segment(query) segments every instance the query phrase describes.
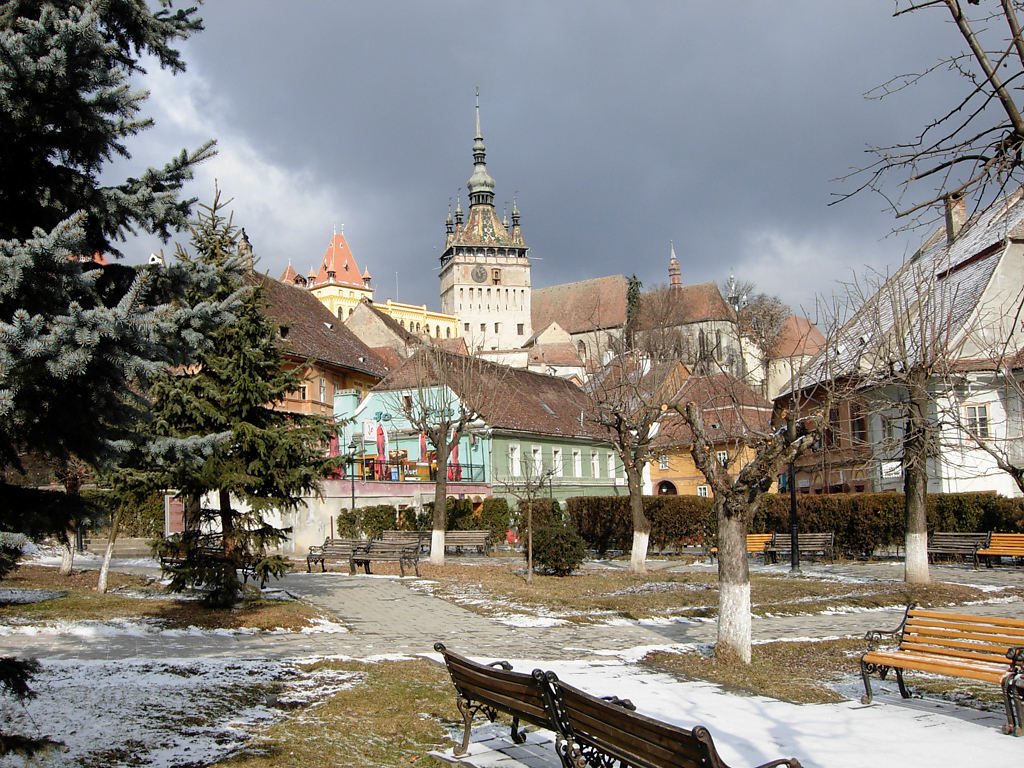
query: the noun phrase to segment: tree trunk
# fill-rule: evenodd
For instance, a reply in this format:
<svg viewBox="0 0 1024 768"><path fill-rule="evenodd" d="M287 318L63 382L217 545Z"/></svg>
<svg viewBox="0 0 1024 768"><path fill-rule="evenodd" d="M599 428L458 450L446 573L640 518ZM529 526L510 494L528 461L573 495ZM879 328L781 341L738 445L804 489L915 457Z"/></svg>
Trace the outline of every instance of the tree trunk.
<svg viewBox="0 0 1024 768"><path fill-rule="evenodd" d="M70 530L65 530L60 535L58 541L61 548L61 564L59 568L59 574L62 576L68 576L72 573L74 557L74 548Z"/></svg>
<svg viewBox="0 0 1024 768"><path fill-rule="evenodd" d="M532 583L533 569L533 500L528 497L527 504L527 573L526 579L527 583Z"/></svg>
<svg viewBox="0 0 1024 768"><path fill-rule="evenodd" d="M908 387L907 427L903 450L906 537L905 542L905 583L922 584L930 582L927 554L927 461L929 453L929 425L927 421L928 396L926 388L927 378L913 377Z"/></svg>
<svg viewBox="0 0 1024 768"><path fill-rule="evenodd" d="M447 487L447 475L450 447L446 438L435 442L437 453L432 535L429 562L434 565L441 566L445 565L445 542Z"/></svg>
<svg viewBox="0 0 1024 768"><path fill-rule="evenodd" d="M730 513L725 500L716 496L715 503L718 531L719 614L716 652L725 656L733 657L748 665L751 660L751 614L749 568L746 549L747 522L744 515Z"/></svg>
<svg viewBox="0 0 1024 768"><path fill-rule="evenodd" d="M651 526L643 511L642 480L640 474L626 465L625 469L630 497L630 505L633 529L633 538L630 565L630 572L641 573L646 571L646 560Z"/></svg>
<svg viewBox="0 0 1024 768"><path fill-rule="evenodd" d="M107 589L107 582L109 567L118 533L122 511L122 507L119 505L114 514L111 524L110 532L99 572L97 587L97 591L105 593Z"/></svg>
<svg viewBox="0 0 1024 768"><path fill-rule="evenodd" d="M237 547L234 512L231 506L230 492L225 489L218 490L224 561L223 566L223 577L224 595L226 599L235 600L240 588L237 572Z"/></svg>

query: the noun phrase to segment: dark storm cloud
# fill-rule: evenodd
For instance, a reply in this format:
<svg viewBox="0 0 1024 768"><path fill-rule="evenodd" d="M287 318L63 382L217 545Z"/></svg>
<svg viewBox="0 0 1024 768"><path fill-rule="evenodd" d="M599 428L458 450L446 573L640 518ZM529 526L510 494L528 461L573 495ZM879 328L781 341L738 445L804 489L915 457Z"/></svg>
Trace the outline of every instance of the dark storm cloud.
<svg viewBox="0 0 1024 768"><path fill-rule="evenodd" d="M922 70L959 43L939 14L892 20L890 2L685 2L348 3L217 0L202 8L208 30L186 45L190 74L155 89L188 89L192 77L206 86L189 92L204 128L216 133L226 157L208 170L235 200L236 222L245 226L266 270L279 275L289 260L301 271L318 261L335 226L343 224L358 263L370 267L380 299L393 294L397 271L399 299L438 307L437 267L448 203L461 193L472 170L473 90L479 85L484 138L499 208L517 193L536 286L608 274L635 272L650 287L667 280L668 240L674 240L686 282L723 281L731 269L799 306L864 264L893 265L922 236L883 239L895 223L879 198L865 196L832 208L826 204L847 186L831 181L866 160L865 146L907 139L949 99L938 79L883 102L866 101L861 94L897 73ZM174 146L190 143L185 125L158 124L152 133ZM311 194L307 200L288 191L292 183Z"/></svg>

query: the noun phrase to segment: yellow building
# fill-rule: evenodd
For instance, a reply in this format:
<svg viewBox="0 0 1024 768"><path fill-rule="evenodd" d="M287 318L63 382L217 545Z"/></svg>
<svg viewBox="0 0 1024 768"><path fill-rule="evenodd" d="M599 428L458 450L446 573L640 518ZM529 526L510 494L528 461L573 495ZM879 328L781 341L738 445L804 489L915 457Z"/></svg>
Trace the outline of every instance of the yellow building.
<svg viewBox="0 0 1024 768"><path fill-rule="evenodd" d="M731 374L719 374L690 376L671 400L679 404L693 402L701 407L705 427L718 459L733 478L754 456L754 450L745 444L752 435L766 432L770 427L772 406ZM652 445L652 458L649 468L652 493L656 495L692 495L709 497L714 494L705 477L697 468L690 453L694 435L682 417L670 409L661 419L657 435Z"/></svg>
<svg viewBox="0 0 1024 768"><path fill-rule="evenodd" d="M290 263L280 278L280 282L306 288L336 317L344 322L363 298L373 301L372 276L367 268L360 272L344 235L336 232L332 237L317 271L311 268L307 276L299 276ZM452 338L458 336L459 322L456 316L428 310L426 306L401 303L388 299L386 303L373 305L378 309L395 319L402 327L414 332L438 338Z"/></svg>

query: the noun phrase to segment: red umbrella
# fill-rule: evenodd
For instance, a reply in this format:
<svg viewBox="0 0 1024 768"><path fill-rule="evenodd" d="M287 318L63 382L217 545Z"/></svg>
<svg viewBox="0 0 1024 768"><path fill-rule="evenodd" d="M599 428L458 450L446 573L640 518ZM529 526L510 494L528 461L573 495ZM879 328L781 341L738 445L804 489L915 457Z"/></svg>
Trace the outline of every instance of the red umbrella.
<svg viewBox="0 0 1024 768"><path fill-rule="evenodd" d="M426 445L426 434L421 432L419 436L419 463L425 463L428 461Z"/></svg>

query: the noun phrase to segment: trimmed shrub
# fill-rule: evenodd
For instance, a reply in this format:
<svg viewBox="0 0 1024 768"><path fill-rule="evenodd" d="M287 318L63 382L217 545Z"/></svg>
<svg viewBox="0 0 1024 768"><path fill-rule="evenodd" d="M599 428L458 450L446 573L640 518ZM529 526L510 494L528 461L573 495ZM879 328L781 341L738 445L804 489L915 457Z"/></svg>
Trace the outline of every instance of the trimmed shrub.
<svg viewBox="0 0 1024 768"><path fill-rule="evenodd" d="M506 499L499 497L490 497L483 500L480 521L483 527L489 530L493 547L505 541L510 522L511 513Z"/></svg>
<svg viewBox="0 0 1024 768"><path fill-rule="evenodd" d="M562 522L563 518L561 507L558 501L548 498L541 498L528 502L521 500L518 505L515 520L520 541L525 541L529 531L528 518L528 512L530 512L534 531L538 531L552 522Z"/></svg>
<svg viewBox="0 0 1024 768"><path fill-rule="evenodd" d="M336 536L340 538L359 538L361 534L360 517L358 510L341 509L336 518Z"/></svg>
<svg viewBox="0 0 1024 768"><path fill-rule="evenodd" d="M479 528L478 520L473 510L473 503L468 499L457 499L449 497L446 501L446 530L473 530Z"/></svg>
<svg viewBox="0 0 1024 768"><path fill-rule="evenodd" d="M379 538L384 530L392 530L396 528L398 515L396 507L389 505L373 505L358 510L361 518L360 527L363 534L369 538Z"/></svg>
<svg viewBox="0 0 1024 768"><path fill-rule="evenodd" d="M834 532L837 552L850 556L870 556L880 549L902 547L905 535L904 498L902 493L862 493L858 494L802 495L797 496L797 514L801 531ZM928 526L930 531L975 532L1024 532L1024 500L1004 498L992 493L961 493L928 495ZM712 499L686 496L644 496L645 512L652 524L651 544L661 549L667 546L700 543L702 536L705 549L716 543L716 525ZM610 549L630 550L632 530L628 497L580 497L567 500L568 519L588 544L602 556ZM789 495L766 494L749 525L750 533L789 532Z"/></svg>
<svg viewBox="0 0 1024 768"><path fill-rule="evenodd" d="M584 557L584 543L580 536L562 521L549 521L545 526L536 529L533 545L533 555L535 566L544 572L560 576L568 576L582 564Z"/></svg>
<svg viewBox="0 0 1024 768"><path fill-rule="evenodd" d="M430 530L432 525L432 511L427 509L420 511L413 507L407 507L399 511L399 516L398 527L403 530L418 531Z"/></svg>

